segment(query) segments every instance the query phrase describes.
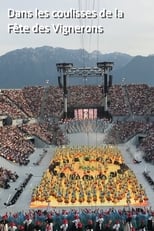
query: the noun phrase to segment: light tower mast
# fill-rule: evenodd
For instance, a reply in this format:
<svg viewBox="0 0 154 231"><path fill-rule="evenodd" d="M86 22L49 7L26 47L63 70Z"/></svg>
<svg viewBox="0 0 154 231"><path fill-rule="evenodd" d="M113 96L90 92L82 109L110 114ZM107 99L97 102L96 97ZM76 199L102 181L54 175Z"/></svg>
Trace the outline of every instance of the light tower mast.
<svg viewBox="0 0 154 231"><path fill-rule="evenodd" d="M58 63L56 64L57 70L58 72L62 73L63 83L63 91L64 107L64 119L67 119L67 97L68 93L67 86L67 76L69 69L70 69L74 66L73 65L72 63Z"/></svg>
<svg viewBox="0 0 154 231"><path fill-rule="evenodd" d="M104 75L104 111L107 112L108 110L107 97L108 91L108 87L111 87L109 86L108 86L108 78L110 83L111 81L111 75L109 75L109 74L113 67L113 62L97 62L97 67L101 69L102 75L103 77ZM111 83L109 84L110 86L111 84ZM102 91L103 93L103 90Z"/></svg>

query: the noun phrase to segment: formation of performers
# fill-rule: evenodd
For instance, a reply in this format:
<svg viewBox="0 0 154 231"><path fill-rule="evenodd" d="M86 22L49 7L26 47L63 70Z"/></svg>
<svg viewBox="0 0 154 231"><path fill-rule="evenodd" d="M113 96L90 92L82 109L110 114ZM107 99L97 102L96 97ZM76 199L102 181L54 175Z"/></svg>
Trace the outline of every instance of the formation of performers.
<svg viewBox="0 0 154 231"><path fill-rule="evenodd" d="M112 207L107 209L86 209L88 208L79 209L55 210L57 209L45 210L30 210L27 212L22 211L14 213L7 213L2 216L0 214L0 230L19 231L133 231L137 230L140 231L150 231L154 230L153 224L154 215L154 211L151 210L151 208L130 208L116 209Z"/></svg>
<svg viewBox="0 0 154 231"><path fill-rule="evenodd" d="M146 205L148 199L146 195L145 190L141 184L139 184L135 175L124 162L123 157L117 147L111 146L94 147L94 146L89 147L85 146L77 147L70 147L66 147L58 148L55 153L55 155L48 169L43 176L40 184L34 190L32 196L32 201L31 205L35 207L35 203L39 202L43 204L49 203L53 206L61 205L85 205L87 206L92 204L99 205L130 205L128 204Z"/></svg>

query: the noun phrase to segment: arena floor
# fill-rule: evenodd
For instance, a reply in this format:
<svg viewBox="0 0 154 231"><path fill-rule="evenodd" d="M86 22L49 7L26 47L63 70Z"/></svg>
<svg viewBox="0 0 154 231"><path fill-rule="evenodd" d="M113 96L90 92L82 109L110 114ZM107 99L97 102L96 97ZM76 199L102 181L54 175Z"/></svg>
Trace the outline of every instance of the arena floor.
<svg viewBox="0 0 154 231"><path fill-rule="evenodd" d="M38 161L43 152L43 149L36 149L34 154L31 156L29 166L17 166L9 162L2 158L0 158L1 166L13 170L11 171L16 171L19 176L18 180L14 183L10 183L11 186L9 190L0 189L0 201L1 213L18 211L28 211L30 207L31 196L33 188L38 185L41 179L43 173L48 167L51 160L53 156L55 147L51 147L47 148L47 152L41 162L39 166L33 164ZM148 207L152 207L154 210L154 198L153 200L154 191L145 179L143 175L143 171L148 171L152 178L154 175L154 166L146 163L143 161L139 164L133 164L133 157L143 155L130 143L128 143L124 145L119 145L118 148L122 151L125 162L134 172L137 177L139 182L145 187L146 191L149 201ZM73 134L69 135L70 145L89 145L87 146L93 145L98 146L103 143L104 135L101 133L83 133ZM15 205L7 207L3 204L6 202L13 196L15 192L15 188L19 188L22 183L26 177L30 172L33 176L28 184L17 201ZM50 204L48 204L47 208L53 206ZM118 205L118 207L122 207L124 205ZM96 207L101 205L93 205ZM110 206L109 204L105 206Z"/></svg>

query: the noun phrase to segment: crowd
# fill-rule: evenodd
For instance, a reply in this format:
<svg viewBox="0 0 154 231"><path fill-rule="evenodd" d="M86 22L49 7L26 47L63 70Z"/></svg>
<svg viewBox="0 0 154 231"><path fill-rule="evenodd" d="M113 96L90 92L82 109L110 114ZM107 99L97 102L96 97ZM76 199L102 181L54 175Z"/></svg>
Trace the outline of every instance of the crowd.
<svg viewBox="0 0 154 231"><path fill-rule="evenodd" d="M45 118L56 117L60 115L63 109L63 91L60 87L48 86L44 87L40 86L35 86L33 87L26 87L22 89L13 90L11 89L1 90L0 99L0 114L9 116L13 119L17 119L21 118L26 119L35 118L39 118L43 112ZM27 136L37 136L48 144L53 143L57 145L61 145L67 143L65 134L59 129L55 130L51 128L49 132L46 125L34 124L23 124L21 129L15 126L9 127L8 126L0 127L0 140L1 150L0 155L9 160L22 164L26 164L28 156L34 151L34 144L24 137ZM108 108L112 115L113 116L128 116L131 112L131 115L137 115L141 116L146 115L153 115L154 88L144 84L133 84L129 85L114 85L109 88L108 97ZM107 142L125 142L134 135L141 132L147 135L139 145L146 154L145 159L150 161L154 158L153 147L153 129L149 128L151 127L150 123L138 122L132 121L130 122L118 122L114 125L112 130L107 138ZM103 86L68 86L68 107L74 106L78 107L87 105L92 106L98 106L103 105L104 90ZM79 123L73 127L77 126L77 130L81 127ZM69 132L71 132L72 124L68 128ZM50 128L53 125L50 122ZM151 133L146 131L150 129Z"/></svg>
<svg viewBox="0 0 154 231"><path fill-rule="evenodd" d="M4 126L0 127L0 145L1 147L0 152L0 156L10 161L12 161L21 165L27 165L29 161L29 157L34 151L35 145L35 141L32 140L36 138L36 137L43 141L47 144L51 144L60 145L66 144L66 140L65 133L58 127L56 130L54 124L40 123L28 123L30 124L25 124L14 126Z"/></svg>
<svg viewBox="0 0 154 231"><path fill-rule="evenodd" d="M24 134L24 133L20 131L20 129L16 126L7 126L3 127L0 127L0 144L1 146L0 155L4 158L8 160L12 161L16 163L22 164L26 163L26 161L31 153L33 153L34 149L34 148L33 144L29 141L25 139Z"/></svg>
<svg viewBox="0 0 154 231"><path fill-rule="evenodd" d="M121 121L117 121L113 126L111 130L107 133L105 140L106 143L110 143L115 144L127 142L127 141L135 136L135 135L140 134L145 136L139 142L139 148L143 151L144 155L143 158L147 161L153 163L154 163L154 127L153 123L147 123L143 121L129 121L125 122Z"/></svg>
<svg viewBox="0 0 154 231"><path fill-rule="evenodd" d="M131 110L134 115L144 115L151 114L151 111L149 109L151 108L152 104L154 101L154 87L149 87L145 84L135 84L133 85L127 85L126 88L130 105L131 105Z"/></svg>
<svg viewBox="0 0 154 231"><path fill-rule="evenodd" d="M140 145L141 151L142 149L145 154L144 158L146 161L154 163L154 125L152 125L150 129L147 130L146 137L144 138L143 139Z"/></svg>
<svg viewBox="0 0 154 231"><path fill-rule="evenodd" d="M26 87L22 89L16 90L1 90L1 97L11 100L21 112L24 112L27 116L32 117L39 117L40 113L43 102L43 100L45 104L45 108L44 112L48 117L52 115L59 116L63 108L63 92L62 88L50 86L46 87L36 86L38 87ZM153 107L154 97L154 88L144 84L132 84L130 85L114 85L109 89L108 96L108 101L109 109L112 115L120 115L124 116L129 114L128 103L132 114L137 115L148 115L154 113L149 109ZM91 106L96 105L102 105L103 103L104 91L102 86L68 86L68 106L80 106L87 105ZM47 94L47 97L44 95Z"/></svg>
<svg viewBox="0 0 154 231"><path fill-rule="evenodd" d="M25 87L24 89L20 89L14 90L16 89L2 90L1 92L2 94L13 102L14 102L15 105L29 117L38 117L40 105L41 105L41 100L43 93L43 89L44 88L36 86L38 87Z"/></svg>
<svg viewBox="0 0 154 231"><path fill-rule="evenodd" d="M15 118L24 118L27 116L25 116L23 111L21 111L19 107L14 104L15 103L11 101L11 100L1 93L0 96L0 115L4 115L4 116L8 115L12 118L14 119Z"/></svg>
<svg viewBox="0 0 154 231"><path fill-rule="evenodd" d="M102 94L103 89L101 87L91 86L72 86L68 88L68 103L71 107L72 106L76 105L76 107L86 105L102 105L103 101L103 92Z"/></svg>
<svg viewBox="0 0 154 231"><path fill-rule="evenodd" d="M129 102L125 101L125 93L122 86L120 85L116 85L112 87L111 87L109 91L109 100L110 104L109 105L109 109L112 115L118 116L116 115L124 116L129 115L129 112L128 103Z"/></svg>
<svg viewBox="0 0 154 231"><path fill-rule="evenodd" d="M4 226L7 224L10 231L21 230L30 231L33 230L50 231L68 230L110 230L123 230L127 223L131 224L133 229L140 230L152 230L152 221L154 212L149 209L140 209L136 208L128 209L113 209L97 209L91 210L85 209L75 210L77 209L59 211L53 209L52 211L33 210L26 212L11 213L0 216L0 231L4 230ZM13 119L38 118L43 111L46 118L54 116L58 117L61 113L63 109L63 90L58 87L48 86L48 88L37 86L35 87L26 87L22 89L14 90L1 90L0 99L0 114L9 116ZM50 124L52 128L48 131L49 128L47 124L31 123L20 126L6 126L0 127L0 156L19 164L27 164L28 158L34 151L35 145L26 137L31 136L37 136L48 144L53 143L57 145L63 145L66 141L66 136L58 126L55 130L55 125ZM149 115L154 115L154 88L143 84L133 84L131 85L115 85L110 88L108 94L108 108L113 116L127 116L130 114L142 116ZM119 122L115 123L106 138L106 143L115 143L124 142L131 138L138 133L146 134L140 143L140 147L145 153L144 159L150 162L154 160L154 128L152 123L147 123L138 121L130 121L128 122ZM92 106L103 105L104 90L102 86L70 86L68 89L68 106L74 106L78 107L86 105ZM6 188L9 187L9 181L14 181L18 178L17 174L0 167L0 187ZM67 130L70 134L74 128L77 132L81 129L85 129L85 122L83 125L79 120L68 124ZM92 123L90 129L98 129ZM103 130L107 127L103 122ZM98 125L101 126L101 121ZM30 223L32 229L30 230Z"/></svg>
<svg viewBox="0 0 154 231"><path fill-rule="evenodd" d="M152 126L152 123L147 123L143 121L119 121L115 122L112 128L108 133L106 138L106 142L109 143L122 143L126 142L131 138L135 136L135 135L140 133L141 134L145 134L148 129Z"/></svg>
<svg viewBox="0 0 154 231"><path fill-rule="evenodd" d="M33 135L39 138L49 144L51 144L53 135L50 130L50 133L48 130L48 125L45 123L32 123L30 124L23 124L21 127L22 131L26 133L29 136L33 136Z"/></svg>
<svg viewBox="0 0 154 231"><path fill-rule="evenodd" d="M143 208L129 208L117 209L113 208L105 209L93 209L82 208L78 209L67 209L59 210L55 209L43 210L30 210L26 212L21 211L16 213L7 213L0 216L1 219L0 224L0 230L8 230L13 231L17 230L22 231L39 231L81 231L113 231L111 230L120 231L125 231L137 230L141 231L145 230L150 231L154 230L153 224L153 220L154 212L149 208L147 209Z"/></svg>
<svg viewBox="0 0 154 231"><path fill-rule="evenodd" d="M15 182L17 180L18 176L16 173L17 172L13 172L10 170L6 169L2 167L0 167L0 188L2 188L6 189L10 187L9 182L12 182L10 181Z"/></svg>

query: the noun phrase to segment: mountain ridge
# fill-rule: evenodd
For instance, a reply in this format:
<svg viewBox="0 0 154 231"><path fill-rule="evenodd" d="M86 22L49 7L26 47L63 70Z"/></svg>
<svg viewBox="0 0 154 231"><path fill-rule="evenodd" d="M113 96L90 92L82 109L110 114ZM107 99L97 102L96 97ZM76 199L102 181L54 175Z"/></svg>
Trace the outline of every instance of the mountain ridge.
<svg viewBox="0 0 154 231"><path fill-rule="evenodd" d="M82 49L67 49L60 47L55 48L51 46L41 46L43 47L17 49L9 52L0 56L0 84L1 88L22 88L25 86L40 85L44 85L46 80L50 80L50 84L54 85L58 85L58 74L56 68L56 63L62 63L66 62L73 63L73 66L77 67L90 66L96 66L97 62L101 62L110 61L114 62L113 75L113 79L114 83L121 83L121 79L125 77L127 83L132 83L132 81L139 83L144 83L154 85L154 55L144 56L132 56L128 54L117 52L103 54L98 51L88 52ZM87 81L87 84L97 84L96 77ZM75 80L71 80L73 84L81 84L81 79L77 79Z"/></svg>

